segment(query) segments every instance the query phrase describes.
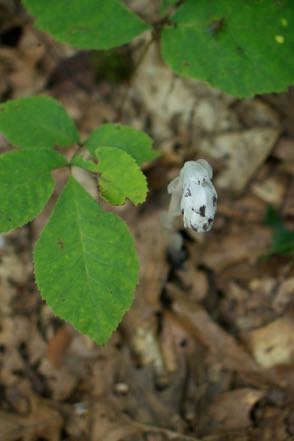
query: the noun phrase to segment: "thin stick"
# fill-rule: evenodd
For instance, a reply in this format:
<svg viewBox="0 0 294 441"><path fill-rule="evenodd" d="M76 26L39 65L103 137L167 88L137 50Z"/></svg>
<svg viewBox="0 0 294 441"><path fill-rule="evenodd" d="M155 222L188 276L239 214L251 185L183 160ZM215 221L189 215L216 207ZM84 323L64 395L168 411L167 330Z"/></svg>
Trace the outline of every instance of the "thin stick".
<svg viewBox="0 0 294 441"><path fill-rule="evenodd" d="M167 429L146 424L137 422L138 421L131 420L131 424L138 428L141 431L146 432L150 432L161 433L165 435L172 441L202 441L198 438L197 438L178 433L172 430Z"/></svg>

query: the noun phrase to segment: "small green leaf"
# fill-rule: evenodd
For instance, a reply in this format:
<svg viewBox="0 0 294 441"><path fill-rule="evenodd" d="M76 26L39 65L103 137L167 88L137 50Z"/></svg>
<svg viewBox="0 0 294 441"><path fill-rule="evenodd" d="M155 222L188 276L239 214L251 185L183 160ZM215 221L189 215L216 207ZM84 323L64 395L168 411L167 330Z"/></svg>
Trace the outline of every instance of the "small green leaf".
<svg viewBox="0 0 294 441"><path fill-rule="evenodd" d="M95 156L95 152L98 147L115 147L123 150L133 157L137 162L140 165L145 162L150 161L159 156L159 152L152 149L153 140L145 133L127 126L109 123L101 126L94 130L86 142L85 145L94 157Z"/></svg>
<svg viewBox="0 0 294 441"><path fill-rule="evenodd" d="M90 172L92 172L97 173L97 164L92 161L93 160L88 160L84 158L80 155L76 155L71 159L70 164L81 168Z"/></svg>
<svg viewBox="0 0 294 441"><path fill-rule="evenodd" d="M97 171L101 174L99 178L99 188L102 195L106 200L116 205L121 205L125 203L127 198L136 205L137 204L144 202L148 190L147 187L146 179L133 157L121 149L113 147L101 147L95 150L98 161Z"/></svg>
<svg viewBox="0 0 294 441"><path fill-rule="evenodd" d="M45 96L26 97L14 100L8 101L0 105L0 130L11 143L26 148L50 148L55 146L66 147L78 142L79 136L74 123L60 103L51 97Z"/></svg>
<svg viewBox="0 0 294 441"><path fill-rule="evenodd" d="M49 150L43 149L39 150L35 149L31 149L11 151L0 155L0 232L7 232L23 225L31 220L41 212L52 193L54 189L54 181L50 172L52 169L64 166L67 162L64 157L53 150Z"/></svg>
<svg viewBox="0 0 294 441"><path fill-rule="evenodd" d="M291 231L285 228L282 219L277 211L273 207L269 206L267 212L266 220L265 221L266 225L270 226L273 230L272 244L270 249L266 255L274 255L278 254L289 255L294 255L294 231Z"/></svg>
<svg viewBox="0 0 294 441"><path fill-rule="evenodd" d="M293 0L254 0L250 1L238 0L186 0L172 18L172 25L165 28L162 34L162 52L164 60L178 74L202 80L232 95L239 97L249 97L259 93L276 92L284 90L294 82L294 34L293 29L294 15Z"/></svg>
<svg viewBox="0 0 294 441"><path fill-rule="evenodd" d="M78 48L87 49L107 49L127 43L140 33L148 29L148 25L125 6L121 0L107 0L103 1L95 0L88 0L84 1L80 0L50 0L50 2L37 0L23 0L24 4L30 13L36 17L36 26L43 30L52 34L57 40L68 43Z"/></svg>
<svg viewBox="0 0 294 441"><path fill-rule="evenodd" d="M58 200L53 212L36 245L34 255L36 280L42 295L55 314L68 321L77 329L90 337L99 344L104 344L118 325L123 315L132 304L138 273L138 262L133 240L124 221L112 213L105 212L95 201L74 179L70 178Z"/></svg>

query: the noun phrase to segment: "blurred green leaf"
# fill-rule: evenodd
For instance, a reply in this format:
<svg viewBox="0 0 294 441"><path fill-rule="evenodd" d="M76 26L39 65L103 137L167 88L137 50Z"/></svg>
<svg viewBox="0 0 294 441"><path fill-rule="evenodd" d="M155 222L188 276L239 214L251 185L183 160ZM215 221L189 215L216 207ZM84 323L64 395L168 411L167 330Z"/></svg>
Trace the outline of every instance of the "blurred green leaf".
<svg viewBox="0 0 294 441"><path fill-rule="evenodd" d="M23 0L24 5L31 14L36 17L36 26L45 31L49 32L55 38L60 41L68 43L75 47L83 49L107 49L122 45L128 42L142 32L148 29L148 25L124 5L123 1L117 0L52 0L48 1L34 0Z"/></svg>
<svg viewBox="0 0 294 441"><path fill-rule="evenodd" d="M291 231L285 228L282 219L277 211L270 205L267 210L267 215L264 223L273 229L272 243L268 255L280 254L289 255L294 255L294 231Z"/></svg>
<svg viewBox="0 0 294 441"><path fill-rule="evenodd" d="M161 0L160 10L162 15L166 14L169 10L172 7L170 6L175 6L180 3L179 0Z"/></svg>
<svg viewBox="0 0 294 441"><path fill-rule="evenodd" d="M0 130L11 143L26 148L34 148L38 149L45 148L51 148L55 146L62 147L68 147L79 141L79 135L73 121L67 113L62 105L56 100L48 96L33 96L12 100L5 102L0 105Z"/></svg>
<svg viewBox="0 0 294 441"><path fill-rule="evenodd" d="M237 97L249 97L258 93L262 93L283 91L294 82L294 9L293 0L233 0L186 0L171 18L172 24L164 28L162 34L162 52L164 60L178 74L202 80L217 88Z"/></svg>

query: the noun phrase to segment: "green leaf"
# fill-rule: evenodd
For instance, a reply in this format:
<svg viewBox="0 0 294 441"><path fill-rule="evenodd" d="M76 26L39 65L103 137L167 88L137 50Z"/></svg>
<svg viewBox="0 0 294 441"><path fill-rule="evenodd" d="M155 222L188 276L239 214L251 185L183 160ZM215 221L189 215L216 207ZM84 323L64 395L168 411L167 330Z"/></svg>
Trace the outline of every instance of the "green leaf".
<svg viewBox="0 0 294 441"><path fill-rule="evenodd" d="M23 225L31 220L41 212L52 193L54 189L54 181L50 172L52 169L64 166L68 163L65 158L53 150L40 149L42 150L31 149L11 151L0 155L0 232L7 232Z"/></svg>
<svg viewBox="0 0 294 441"><path fill-rule="evenodd" d="M272 245L267 255L274 255L279 254L290 255L294 255L294 231L290 231L286 229L283 223L282 219L277 211L273 207L269 206L267 212L265 223L273 229Z"/></svg>
<svg viewBox="0 0 294 441"><path fill-rule="evenodd" d="M58 200L54 210L35 247L34 256L36 280L42 295L55 314L68 321L77 329L90 337L99 344L105 343L119 323L123 315L131 305L138 276L138 262L133 240L124 221L112 213L105 212L95 201L74 179L70 178Z"/></svg>
<svg viewBox="0 0 294 441"><path fill-rule="evenodd" d="M64 147L77 143L79 140L79 135L72 119L69 117L64 108L59 102L52 98L47 96L40 96L38 97L27 97L14 100L8 101L0 105L0 130L9 141L13 144L27 148L50 148L55 146Z"/></svg>
<svg viewBox="0 0 294 441"><path fill-rule="evenodd" d="M93 160L88 160L84 158L80 155L76 155L71 159L70 164L81 168L87 171L97 173L97 164L92 161Z"/></svg>
<svg viewBox="0 0 294 441"><path fill-rule="evenodd" d="M68 43L78 48L89 49L107 49L127 43L140 33L148 29L148 25L125 6L121 0L109 0L105 1L93 0L55 0L46 1L34 0L23 0L24 4L30 13L36 17L36 26L43 30L52 34L57 40Z"/></svg>
<svg viewBox="0 0 294 441"><path fill-rule="evenodd" d="M122 150L114 147L101 147L96 150L96 155L99 162L97 168L98 172L101 174L99 178L99 189L103 197L108 201L116 205L121 205L125 203L127 198L136 205L145 201L148 189L147 186L146 179L133 157Z"/></svg>
<svg viewBox="0 0 294 441"><path fill-rule="evenodd" d="M239 0L188 0L177 10L172 19L173 24L162 31L162 52L164 59L176 73L186 76L203 80L216 87L232 95L239 97L248 97L259 93L276 92L284 90L294 81L294 34L293 29L294 15L293 0L253 0L249 1Z"/></svg>
<svg viewBox="0 0 294 441"><path fill-rule="evenodd" d="M95 152L98 147L115 147L123 150L133 157L137 162L140 165L145 162L150 161L159 156L159 152L152 149L153 140L145 133L127 126L119 124L108 123L101 126L94 130L86 142L85 145L94 157L95 156Z"/></svg>

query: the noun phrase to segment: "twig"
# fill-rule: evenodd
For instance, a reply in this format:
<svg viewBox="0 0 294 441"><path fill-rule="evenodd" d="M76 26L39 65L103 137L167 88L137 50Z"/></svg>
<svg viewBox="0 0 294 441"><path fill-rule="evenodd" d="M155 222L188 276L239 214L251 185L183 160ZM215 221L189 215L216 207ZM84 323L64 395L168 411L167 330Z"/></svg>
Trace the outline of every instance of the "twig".
<svg viewBox="0 0 294 441"><path fill-rule="evenodd" d="M125 89L122 96L121 101L115 120L120 120L126 101L129 90L137 74L139 68L144 60L147 53L150 47L154 42L156 38L155 39L155 35L153 32L152 36L143 49L141 54L134 68L128 85Z"/></svg>
<svg viewBox="0 0 294 441"><path fill-rule="evenodd" d="M169 440L174 441L202 441L198 438L197 438L178 433L172 430L167 429L150 425L131 420L131 424L138 428L140 431L145 432L150 432L161 433L167 436Z"/></svg>

